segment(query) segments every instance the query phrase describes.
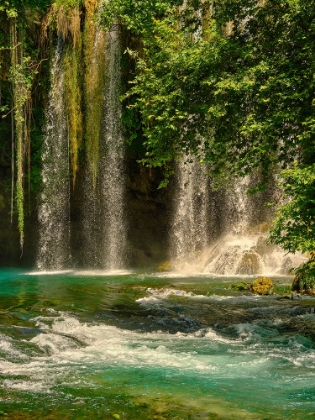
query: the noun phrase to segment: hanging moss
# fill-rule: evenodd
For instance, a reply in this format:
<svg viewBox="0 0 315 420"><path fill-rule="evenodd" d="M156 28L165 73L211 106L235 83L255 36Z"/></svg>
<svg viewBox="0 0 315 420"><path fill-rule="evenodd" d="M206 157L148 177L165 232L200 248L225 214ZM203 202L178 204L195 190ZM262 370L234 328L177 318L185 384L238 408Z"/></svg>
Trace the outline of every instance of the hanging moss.
<svg viewBox="0 0 315 420"><path fill-rule="evenodd" d="M93 181L95 187L98 171L99 151L99 143L101 128L101 124L103 96L105 82L106 64L106 39L105 32L98 27L98 22L96 17L101 1L97 0L88 0L85 2L86 16L84 34L84 47L85 73L85 104L86 108L85 113L85 132L87 159Z"/></svg>
<svg viewBox="0 0 315 420"><path fill-rule="evenodd" d="M20 244L22 249L24 242L24 184L23 186L25 153L29 148L30 135L27 129L29 125L26 119L29 115L28 110L30 108L29 104L31 96L31 89L33 72L30 71L32 67L29 58L24 57L23 52L23 43L22 45L23 36L22 29L17 26L17 17L15 16L10 19L11 55L11 59L10 78L13 90L13 100L16 156L16 203L18 215L18 225L20 236ZM11 175L14 177L14 170Z"/></svg>
<svg viewBox="0 0 315 420"><path fill-rule="evenodd" d="M70 155L70 160L72 175L73 185L75 184L76 176L79 164L78 163L79 151L82 141L82 135L83 131L82 124L81 97L80 70L81 46L77 45L77 46L72 45L67 48L64 60L65 90L65 95L68 123L68 124Z"/></svg>
<svg viewBox="0 0 315 420"><path fill-rule="evenodd" d="M73 2L57 2L52 5L51 19L53 23L55 21L58 35L62 37L66 45L65 55L63 60L65 80L65 94L66 108L68 123L69 149L73 186L75 184L79 163L79 151L82 143L83 133L82 111L81 106L82 102L81 85L81 74L82 48L81 21L80 2L71 1Z"/></svg>

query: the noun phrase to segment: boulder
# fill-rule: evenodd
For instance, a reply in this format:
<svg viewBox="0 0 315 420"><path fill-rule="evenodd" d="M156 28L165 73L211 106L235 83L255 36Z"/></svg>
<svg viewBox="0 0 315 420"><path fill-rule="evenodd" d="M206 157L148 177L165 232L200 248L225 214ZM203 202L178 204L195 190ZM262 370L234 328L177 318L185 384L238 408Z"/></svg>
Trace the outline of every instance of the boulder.
<svg viewBox="0 0 315 420"><path fill-rule="evenodd" d="M253 281L250 286L253 293L261 295L267 295L271 294L273 290L274 284L273 280L267 277L259 277Z"/></svg>
<svg viewBox="0 0 315 420"><path fill-rule="evenodd" d="M241 274L250 275L260 273L262 270L261 258L260 257L254 250L249 250L244 252L240 262L237 269L236 274Z"/></svg>
<svg viewBox="0 0 315 420"><path fill-rule="evenodd" d="M172 266L172 262L170 261L165 261L165 262L161 264L158 268L159 273L160 272L164 272L171 271L173 267Z"/></svg>

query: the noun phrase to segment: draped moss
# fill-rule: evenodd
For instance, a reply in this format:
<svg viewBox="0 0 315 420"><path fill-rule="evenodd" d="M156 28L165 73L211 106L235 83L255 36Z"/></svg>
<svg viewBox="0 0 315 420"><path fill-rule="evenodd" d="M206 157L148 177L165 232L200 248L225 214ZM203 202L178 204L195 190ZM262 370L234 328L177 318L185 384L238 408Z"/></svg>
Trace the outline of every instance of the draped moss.
<svg viewBox="0 0 315 420"><path fill-rule="evenodd" d="M84 39L84 58L85 70L84 87L85 109L85 135L87 160L93 182L95 188L98 172L99 150L99 145L101 130L101 124L103 97L106 75L106 35L105 30L100 29L97 16L103 0L87 0L85 3L86 16L85 16Z"/></svg>
<svg viewBox="0 0 315 420"><path fill-rule="evenodd" d="M101 130L101 122L103 98L103 89L105 84L106 70L106 32L99 27L98 14L102 1L98 0L88 0L84 2L80 1L64 2L58 1L52 5L52 21L55 25L58 35L64 40L65 50L63 61L65 76L65 98L68 122L70 160L73 185L75 184L76 177L79 166L79 156L84 137L86 158L93 181L95 187L98 172L99 150L99 142Z"/></svg>
<svg viewBox="0 0 315 420"><path fill-rule="evenodd" d="M37 72L38 64L36 60L30 56L24 51L25 39L25 28L16 9L12 8L7 10L8 22L10 37L10 41L9 45L11 61L8 80L11 84L12 90L12 101L11 105L12 121L12 154L11 158L12 180L12 191L11 221L13 213L14 192L15 190L15 199L18 217L18 227L20 235L20 243L21 249L23 249L24 239L24 214L25 202L25 175L27 172L28 184L28 189L30 189L31 140L30 135L32 100L32 88L34 79Z"/></svg>
<svg viewBox="0 0 315 420"><path fill-rule="evenodd" d="M65 43L66 47L63 61L65 78L65 98L68 123L69 148L72 177L72 183L75 184L79 163L79 151L82 144L83 134L82 97L82 68L81 64L82 56L82 47L81 18L81 12L79 4L75 4L69 6L62 4L55 3L52 8L52 12L55 18L58 36L61 36Z"/></svg>

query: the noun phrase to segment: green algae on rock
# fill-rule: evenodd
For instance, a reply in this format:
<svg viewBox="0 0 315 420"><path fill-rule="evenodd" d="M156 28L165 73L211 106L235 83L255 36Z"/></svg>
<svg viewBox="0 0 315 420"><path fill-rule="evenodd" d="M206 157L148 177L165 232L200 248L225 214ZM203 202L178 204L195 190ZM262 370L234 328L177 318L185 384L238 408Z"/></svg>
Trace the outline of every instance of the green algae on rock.
<svg viewBox="0 0 315 420"><path fill-rule="evenodd" d="M259 277L253 281L250 286L252 292L257 294L264 295L268 295L272 293L274 287L274 283L273 280L267 277Z"/></svg>

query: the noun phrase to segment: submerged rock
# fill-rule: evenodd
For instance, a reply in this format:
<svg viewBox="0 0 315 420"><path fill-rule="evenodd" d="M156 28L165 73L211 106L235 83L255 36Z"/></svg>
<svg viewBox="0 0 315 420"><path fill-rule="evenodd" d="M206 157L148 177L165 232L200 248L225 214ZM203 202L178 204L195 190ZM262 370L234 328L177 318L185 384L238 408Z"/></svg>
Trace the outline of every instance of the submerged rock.
<svg viewBox="0 0 315 420"><path fill-rule="evenodd" d="M271 294L274 286L274 284L273 280L267 277L259 277L252 282L250 287L253 293L259 294L262 295L267 295Z"/></svg>

